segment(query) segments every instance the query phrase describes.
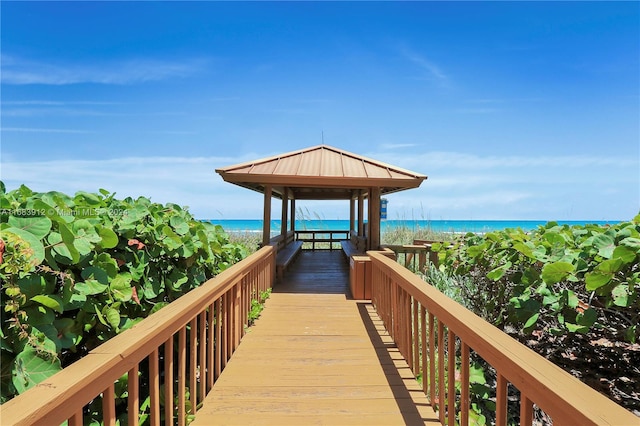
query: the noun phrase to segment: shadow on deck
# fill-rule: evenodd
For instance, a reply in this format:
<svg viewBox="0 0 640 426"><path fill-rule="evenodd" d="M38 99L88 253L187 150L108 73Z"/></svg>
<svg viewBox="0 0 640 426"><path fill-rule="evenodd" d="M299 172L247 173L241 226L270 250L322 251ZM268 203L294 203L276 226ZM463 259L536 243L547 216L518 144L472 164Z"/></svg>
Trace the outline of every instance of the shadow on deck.
<svg viewBox="0 0 640 426"><path fill-rule="evenodd" d="M197 412L193 425L232 424L293 424L362 425L414 425L439 422L421 389L370 303L351 300L348 287L348 266L340 251L304 251L287 273L283 281L276 284L261 317L245 337L206 399L203 408Z"/></svg>

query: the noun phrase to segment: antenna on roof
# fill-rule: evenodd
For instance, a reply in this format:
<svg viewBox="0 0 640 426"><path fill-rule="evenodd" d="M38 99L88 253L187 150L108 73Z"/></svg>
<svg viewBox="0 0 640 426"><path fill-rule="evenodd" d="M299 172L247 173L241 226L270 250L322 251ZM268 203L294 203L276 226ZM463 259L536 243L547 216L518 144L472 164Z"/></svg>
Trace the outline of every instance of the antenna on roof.
<svg viewBox="0 0 640 426"><path fill-rule="evenodd" d="M321 132L322 138L322 145L324 145L324 132L323 131Z"/></svg>

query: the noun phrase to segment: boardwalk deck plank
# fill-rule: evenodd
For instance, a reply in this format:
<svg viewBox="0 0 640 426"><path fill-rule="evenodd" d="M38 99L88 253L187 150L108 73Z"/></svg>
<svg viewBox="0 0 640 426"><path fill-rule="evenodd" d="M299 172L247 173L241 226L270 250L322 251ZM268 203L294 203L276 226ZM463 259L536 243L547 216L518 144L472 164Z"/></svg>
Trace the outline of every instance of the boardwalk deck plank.
<svg viewBox="0 0 640 426"><path fill-rule="evenodd" d="M277 284L261 316L250 330L207 397L203 407L197 414L193 426L216 425L392 425L437 424L437 418L406 363L385 331L370 304L350 300L347 287L348 270L340 252L303 252L282 282Z"/></svg>

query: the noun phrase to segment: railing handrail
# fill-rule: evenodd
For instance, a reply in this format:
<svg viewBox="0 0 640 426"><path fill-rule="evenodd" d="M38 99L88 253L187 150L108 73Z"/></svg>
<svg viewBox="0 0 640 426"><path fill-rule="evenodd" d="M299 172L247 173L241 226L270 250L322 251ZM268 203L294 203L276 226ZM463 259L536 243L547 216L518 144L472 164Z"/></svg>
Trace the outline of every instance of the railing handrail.
<svg viewBox="0 0 640 426"><path fill-rule="evenodd" d="M399 286L464 342L525 395L527 399L537 405L552 418L555 424L572 424L617 425L638 424L638 418L630 412L598 392L459 304L446 296L407 269L385 256L374 251L368 251L372 264L374 281L382 272L388 279L373 285L372 303L378 309L377 302L380 295L376 293L381 287L391 283Z"/></svg>
<svg viewBox="0 0 640 426"><path fill-rule="evenodd" d="M304 243L310 243L314 251L316 247L316 243L328 243L331 250L333 249L333 245L339 243L340 241L349 239L350 231L348 230L315 229L311 230L301 230L295 229L295 239ZM312 238L301 238L300 234L310 234ZM329 238L318 238L317 235L329 235Z"/></svg>
<svg viewBox="0 0 640 426"><path fill-rule="evenodd" d="M83 407L144 359L175 334L180 329L199 316L209 306L252 272L254 266L271 258L271 264L266 279L270 288L273 282L275 255L274 247L266 246L222 272L122 333L114 337L91 351L81 359L22 394L2 405L1 412L1 423L9 425L60 424L78 413ZM239 317L239 321L247 320Z"/></svg>

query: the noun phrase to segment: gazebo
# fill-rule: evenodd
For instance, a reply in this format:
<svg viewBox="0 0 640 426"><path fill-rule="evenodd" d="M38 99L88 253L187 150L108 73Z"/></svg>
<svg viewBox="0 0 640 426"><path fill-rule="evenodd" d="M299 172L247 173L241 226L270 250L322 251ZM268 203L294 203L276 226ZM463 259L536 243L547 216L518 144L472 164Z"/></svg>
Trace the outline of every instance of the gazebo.
<svg viewBox="0 0 640 426"><path fill-rule="evenodd" d="M358 236L366 237L367 249L377 249L380 244L380 204L382 196L403 190L418 187L428 177L423 175L326 145L319 145L270 157L217 169L215 170L226 181L264 194L263 229L263 244L269 244L271 229L271 199L275 197L282 200L282 213L280 234L284 235L287 231L287 223L290 217L291 230L295 232L295 200L350 200L350 231L356 231ZM364 212L365 200L367 200L367 217L368 229L365 228Z"/></svg>

